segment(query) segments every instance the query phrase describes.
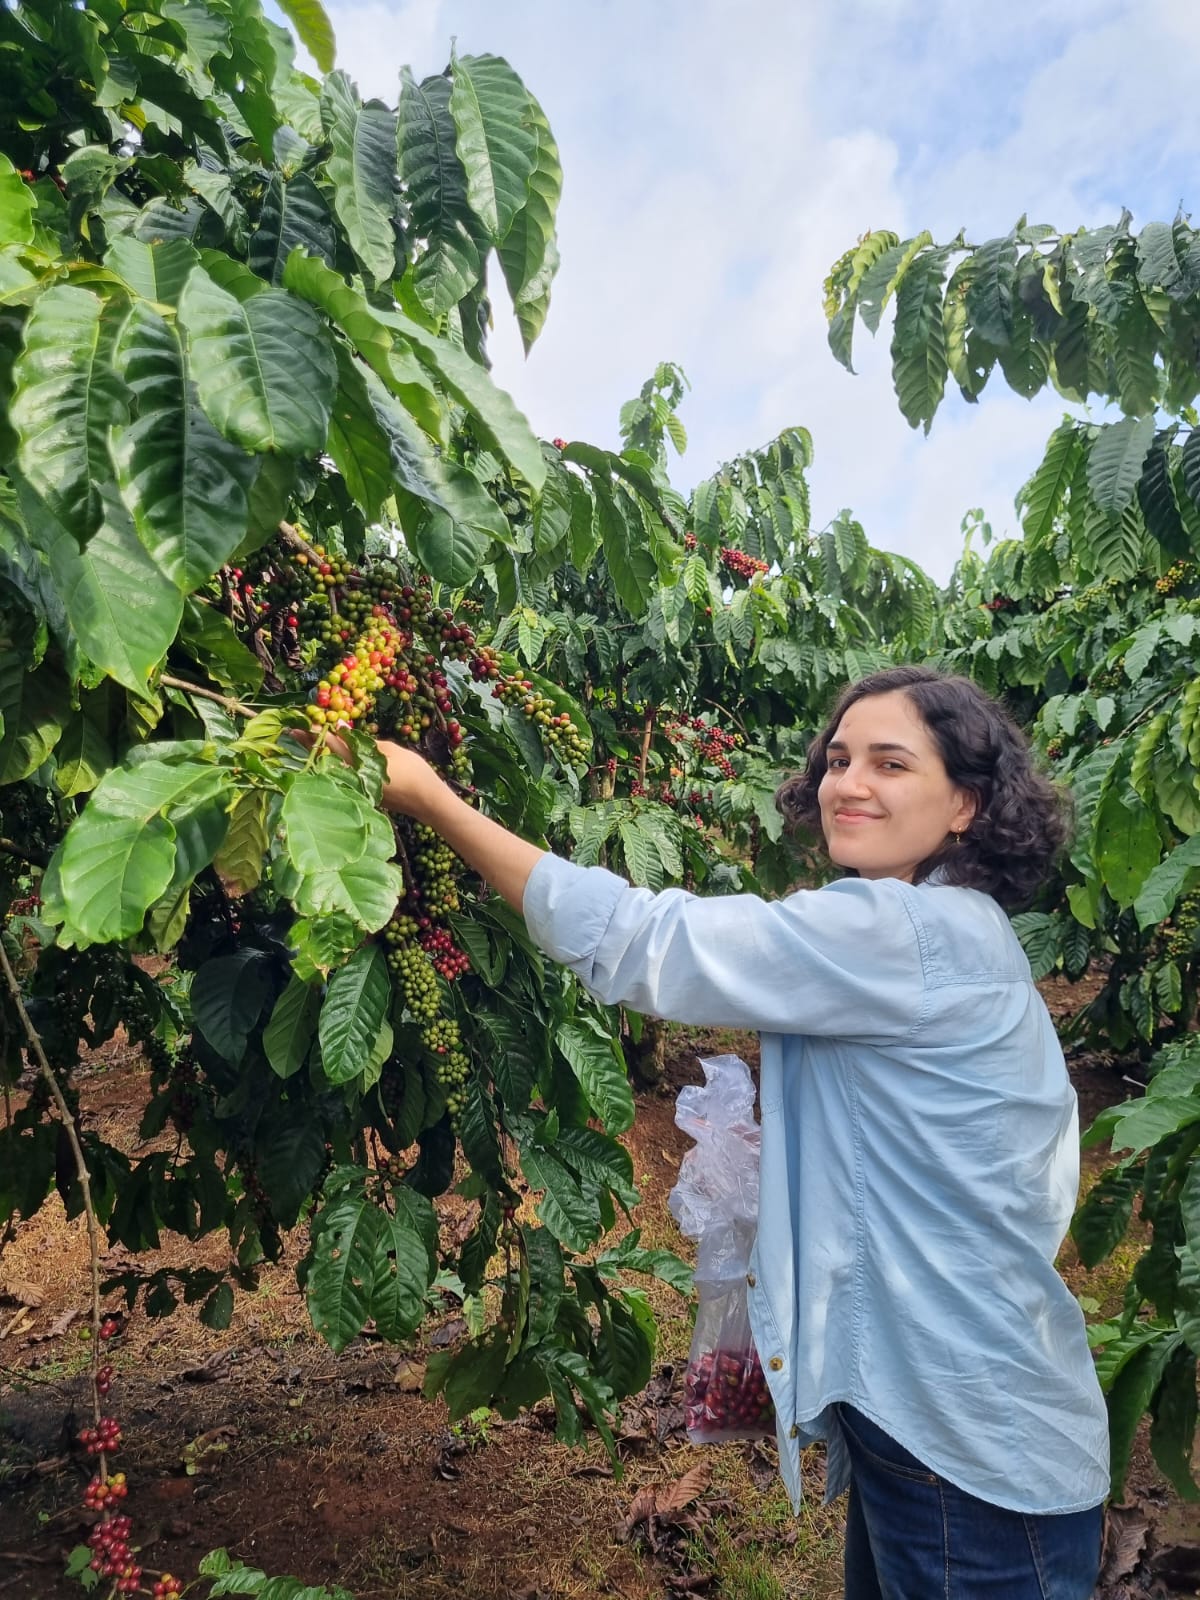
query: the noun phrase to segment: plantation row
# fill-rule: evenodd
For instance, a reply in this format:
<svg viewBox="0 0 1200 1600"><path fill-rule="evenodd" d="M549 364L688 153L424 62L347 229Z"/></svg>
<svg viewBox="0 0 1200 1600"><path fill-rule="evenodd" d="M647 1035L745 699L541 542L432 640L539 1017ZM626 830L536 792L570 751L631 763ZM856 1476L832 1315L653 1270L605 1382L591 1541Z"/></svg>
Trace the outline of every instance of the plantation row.
<svg viewBox="0 0 1200 1600"><path fill-rule="evenodd" d="M682 373L664 364L621 412L621 451L537 437L486 370L487 264L494 252L527 347L544 325L557 261L558 152L541 107L504 60L463 56L421 84L405 73L397 107L364 102L333 62L327 23L313 0L283 6L326 76L298 72L291 39L249 0L34 2L0 17L0 715L0 848L10 906L3 942L6 1083L37 1067L33 1092L0 1131L0 1221L29 1218L54 1189L93 1232L138 1254L174 1232L229 1235L229 1270L128 1272L93 1292L96 1479L88 1494L110 1544L89 1557L121 1593L139 1588L125 1535L114 1535L101 1299L168 1313L182 1296L215 1327L300 1220L312 1238L301 1272L315 1329L339 1350L371 1320L385 1339L413 1333L436 1272L451 1274L482 1332L428 1367L454 1418L488 1402L506 1415L549 1396L564 1440L580 1436L579 1400L608 1444L618 1402L649 1379L655 1326L636 1274L690 1286L674 1255L603 1235L639 1198L619 1136L633 1121L629 1068L653 1072L656 1026L599 1006L530 944L520 921L427 830L382 816L376 735L411 743L458 789L519 832L647 885L779 893L798 876L772 797L846 678L916 655L969 674L1006 697L1077 802L1075 845L1043 902L1016 919L1036 973L1102 971L1103 988L1073 1027L1151 1065L1151 1089L1094 1131L1124 1153L1076 1219L1080 1254L1091 1264L1120 1242L1135 1206L1153 1227L1119 1320L1096 1330L1121 1478L1135 1421L1150 1408L1158 1462L1188 1496L1200 1319L1200 1057L1194 1047L1200 838L1200 442L1193 424L1200 328L1200 237L1185 221L1060 235L1028 226L978 247L871 232L833 267L826 288L832 350L848 366L856 319L874 333L894 299L893 361L900 409L928 429L950 378L973 400L995 372L1023 395L1052 382L1067 400L1113 402L1111 422L1064 421L1019 497L1024 539L966 552L944 591L908 560L873 549L850 513L809 526L810 437L797 428L725 465L686 499L670 486L668 452L685 448ZM174 1129L173 1147L130 1161L79 1118L73 1068L121 1025L149 1059L143 1136ZM439 1237L433 1200L454 1185L477 1209L460 1246ZM347 734L352 767L292 736L332 726ZM537 1227L516 1218L523 1192L537 1193ZM800 875L820 873L817 851L799 840ZM159 980L132 957L168 956Z"/></svg>

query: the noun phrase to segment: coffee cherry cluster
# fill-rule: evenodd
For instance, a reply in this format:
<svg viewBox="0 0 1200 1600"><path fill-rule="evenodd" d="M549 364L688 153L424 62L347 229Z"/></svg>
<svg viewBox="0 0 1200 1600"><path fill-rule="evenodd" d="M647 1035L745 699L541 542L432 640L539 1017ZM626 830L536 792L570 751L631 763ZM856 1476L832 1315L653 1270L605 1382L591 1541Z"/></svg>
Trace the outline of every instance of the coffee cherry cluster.
<svg viewBox="0 0 1200 1600"><path fill-rule="evenodd" d="M441 1002L436 973L430 956L417 944L406 938L393 941L388 930L385 934L387 964L396 980L405 1006L417 1023L424 1027L432 1024L440 1014Z"/></svg>
<svg viewBox="0 0 1200 1600"><path fill-rule="evenodd" d="M1200 929L1200 893L1194 892L1181 896L1168 923L1162 924L1167 933L1165 948L1167 954L1176 959L1189 957L1194 953L1198 929Z"/></svg>
<svg viewBox="0 0 1200 1600"><path fill-rule="evenodd" d="M730 575L748 581L769 571L768 563L733 547L723 547L720 551L720 560L722 565Z"/></svg>
<svg viewBox="0 0 1200 1600"><path fill-rule="evenodd" d="M172 1600L183 1593L183 1584L181 1579L174 1577L169 1573L164 1572L154 1585L151 1591L156 1600Z"/></svg>
<svg viewBox="0 0 1200 1600"><path fill-rule="evenodd" d="M703 1353L687 1369L684 1382L685 1425L690 1436L696 1439L714 1439L737 1437L758 1437L773 1431L775 1411L757 1351L751 1345L736 1349L721 1348Z"/></svg>
<svg viewBox="0 0 1200 1600"><path fill-rule="evenodd" d="M730 733L700 717L690 718L684 716L664 725L663 734L681 753L681 758L695 757L703 764L716 768L721 777L731 781L736 775L728 754L742 745L743 739L740 734Z"/></svg>
<svg viewBox="0 0 1200 1600"><path fill-rule="evenodd" d="M466 954L455 945L452 935L445 928L431 928L419 935L419 943L429 956L436 971L446 982L453 982L470 969L470 961Z"/></svg>
<svg viewBox="0 0 1200 1600"><path fill-rule="evenodd" d="M117 1503L125 1499L129 1491L125 1473L117 1473L104 1480L97 1474L89 1482L84 1495L84 1504L87 1510L102 1512L109 1510ZM122 1518L122 1522L128 1522L127 1518Z"/></svg>
<svg viewBox="0 0 1200 1600"><path fill-rule="evenodd" d="M318 683L307 714L314 727L352 725L367 718L378 692L387 684L402 684L408 693L410 676L407 669L394 670L403 639L397 629L382 617L372 617L353 647Z"/></svg>
<svg viewBox="0 0 1200 1600"><path fill-rule="evenodd" d="M587 748L568 713L556 713L552 701L537 690L529 680L511 677L498 680L492 692L494 697L506 705L519 709L533 726L543 744L566 765L578 768L586 767L588 763Z"/></svg>
<svg viewBox="0 0 1200 1600"><path fill-rule="evenodd" d="M1197 572L1196 564L1186 560L1177 560L1156 582L1156 592L1165 596L1174 593L1181 585L1194 579Z"/></svg>
<svg viewBox="0 0 1200 1600"><path fill-rule="evenodd" d="M421 901L428 918L441 918L459 909L459 899L455 877L458 859L435 831L421 823L412 825L413 847L408 854L417 880L409 894Z"/></svg>
<svg viewBox="0 0 1200 1600"><path fill-rule="evenodd" d="M456 1124L466 1103L465 1087L470 1073L470 1061L462 1047L461 1031L457 1022L448 1018L441 1018L423 1033L423 1041L436 1060L438 1078L445 1089L447 1106L452 1123Z"/></svg>
<svg viewBox="0 0 1200 1600"><path fill-rule="evenodd" d="M120 1423L113 1417L100 1417L96 1428L82 1429L79 1434L79 1440L89 1455L112 1454L120 1447L122 1437Z"/></svg>
<svg viewBox="0 0 1200 1600"><path fill-rule="evenodd" d="M482 647L470 658L470 670L473 680L480 682L499 679L502 674L500 664L494 652L486 647Z"/></svg>
<svg viewBox="0 0 1200 1600"><path fill-rule="evenodd" d="M129 1541L132 1529L131 1520L125 1515L109 1517L94 1528L88 1538L88 1547L94 1552L89 1564L92 1571L103 1577L115 1579L112 1591L118 1594L136 1594L141 1584L142 1569L133 1559Z"/></svg>

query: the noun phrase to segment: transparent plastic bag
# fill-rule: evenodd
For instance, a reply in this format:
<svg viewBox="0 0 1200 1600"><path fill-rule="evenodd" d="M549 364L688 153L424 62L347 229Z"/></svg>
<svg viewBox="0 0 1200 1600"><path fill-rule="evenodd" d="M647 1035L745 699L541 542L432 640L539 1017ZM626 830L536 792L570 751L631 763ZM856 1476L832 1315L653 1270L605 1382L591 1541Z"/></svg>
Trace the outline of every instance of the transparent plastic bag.
<svg viewBox="0 0 1200 1600"><path fill-rule="evenodd" d="M668 1203L682 1233L697 1240L696 1282L698 1309L685 1380L685 1425L692 1442L761 1438L774 1435L774 1409L749 1327L746 1278L757 1225L759 1190L759 1129L753 1113L754 1087L747 1065L735 1055L700 1060L707 1082L681 1090L677 1100L676 1123L696 1141L684 1157Z"/></svg>

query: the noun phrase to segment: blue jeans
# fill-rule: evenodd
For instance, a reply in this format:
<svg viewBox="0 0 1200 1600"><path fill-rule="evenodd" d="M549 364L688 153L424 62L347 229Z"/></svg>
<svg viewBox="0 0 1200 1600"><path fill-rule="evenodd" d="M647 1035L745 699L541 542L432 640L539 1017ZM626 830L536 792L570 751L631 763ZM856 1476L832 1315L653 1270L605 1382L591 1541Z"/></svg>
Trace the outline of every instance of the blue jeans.
<svg viewBox="0 0 1200 1600"><path fill-rule="evenodd" d="M1103 1507L1057 1515L1029 1515L996 1507L939 1478L857 1410L843 1403L838 1409L852 1465L845 1556L845 1600L1091 1600L1100 1568Z"/></svg>

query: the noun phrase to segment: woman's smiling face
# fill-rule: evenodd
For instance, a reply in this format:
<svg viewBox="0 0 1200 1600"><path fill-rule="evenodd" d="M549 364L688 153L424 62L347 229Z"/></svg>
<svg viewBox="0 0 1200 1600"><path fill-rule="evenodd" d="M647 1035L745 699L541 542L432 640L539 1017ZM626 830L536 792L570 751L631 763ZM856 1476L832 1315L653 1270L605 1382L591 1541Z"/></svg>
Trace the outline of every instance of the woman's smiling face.
<svg viewBox="0 0 1200 1600"><path fill-rule="evenodd" d="M822 826L831 860L870 879L892 877L911 882L916 867L943 847L949 835L966 830L977 808L974 796L950 782L941 754L908 695L899 690L865 697L848 708L827 746L827 769L818 789Z"/></svg>

